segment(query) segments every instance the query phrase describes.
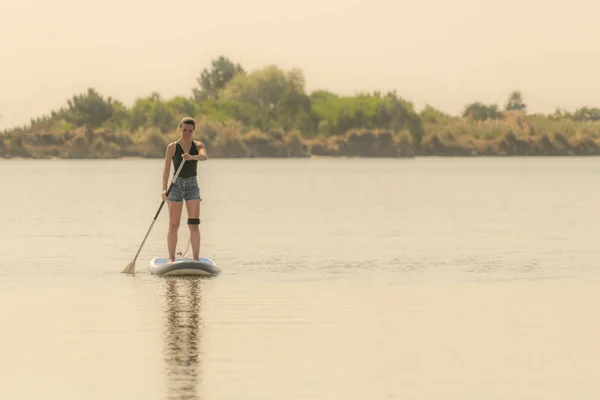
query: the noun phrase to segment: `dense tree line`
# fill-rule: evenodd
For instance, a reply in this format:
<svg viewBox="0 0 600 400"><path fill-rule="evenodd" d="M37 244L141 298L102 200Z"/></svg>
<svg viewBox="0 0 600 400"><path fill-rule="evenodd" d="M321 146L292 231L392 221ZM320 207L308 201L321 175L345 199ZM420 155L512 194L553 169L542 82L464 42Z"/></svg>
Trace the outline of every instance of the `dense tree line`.
<svg viewBox="0 0 600 400"><path fill-rule="evenodd" d="M477 101L466 105L461 116L452 116L428 106L420 112L416 112L412 104L393 91L387 92L358 93L352 96L342 96L324 89L306 92L303 72L297 69L285 70L273 65L249 72L240 64L222 56L211 62L210 66L201 71L189 95L164 99L157 92L138 98L130 107L91 88L68 99L65 106L45 116L35 118L26 126L6 130L0 138L0 149L19 149L42 135L56 135L67 141L72 140L74 131L83 127L91 131L102 130L135 138L140 136L162 146L162 140L155 135L168 136L174 132L178 121L185 116L191 116L211 126L206 132L213 132L205 139L223 143L237 140L230 133L233 125L237 136L243 135L247 141L290 135L314 143L327 139L328 146L339 147L339 138L351 138L364 146L372 146L374 138L388 137L387 142L405 146L409 139L411 149L418 150L425 139L429 145L453 138L468 136L473 140L490 139L507 134L531 136L542 133L553 135L599 137L600 129L595 123L600 120L600 109L583 107L573 112L558 109L551 115L528 114L526 104L520 91L512 91L502 107ZM94 138L88 134L87 145L94 143ZM373 133L356 137L357 131ZM136 143L142 139L130 139ZM46 138L43 143L53 140ZM433 136L438 138L431 142Z"/></svg>

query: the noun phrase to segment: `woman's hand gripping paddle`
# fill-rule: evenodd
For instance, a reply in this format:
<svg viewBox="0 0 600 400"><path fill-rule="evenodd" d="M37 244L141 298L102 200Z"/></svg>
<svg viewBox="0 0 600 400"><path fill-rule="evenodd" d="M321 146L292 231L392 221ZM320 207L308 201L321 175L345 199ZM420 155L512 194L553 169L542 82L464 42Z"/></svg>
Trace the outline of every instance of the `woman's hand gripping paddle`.
<svg viewBox="0 0 600 400"><path fill-rule="evenodd" d="M160 205L148 230L134 258L132 262L127 265L122 272L123 273L134 274L135 270L135 262L147 238L163 207L166 200L163 200ZM186 160L183 159L176 173L171 181L170 185L165 195L168 196Z"/></svg>

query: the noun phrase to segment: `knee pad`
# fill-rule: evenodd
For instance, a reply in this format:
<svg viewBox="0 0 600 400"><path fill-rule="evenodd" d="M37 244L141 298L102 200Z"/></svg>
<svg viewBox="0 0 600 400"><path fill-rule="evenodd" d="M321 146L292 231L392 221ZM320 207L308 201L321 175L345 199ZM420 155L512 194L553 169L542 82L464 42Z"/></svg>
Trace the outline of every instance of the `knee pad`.
<svg viewBox="0 0 600 400"><path fill-rule="evenodd" d="M188 218L187 222L189 226L190 225L199 225L200 223L200 219L196 218Z"/></svg>

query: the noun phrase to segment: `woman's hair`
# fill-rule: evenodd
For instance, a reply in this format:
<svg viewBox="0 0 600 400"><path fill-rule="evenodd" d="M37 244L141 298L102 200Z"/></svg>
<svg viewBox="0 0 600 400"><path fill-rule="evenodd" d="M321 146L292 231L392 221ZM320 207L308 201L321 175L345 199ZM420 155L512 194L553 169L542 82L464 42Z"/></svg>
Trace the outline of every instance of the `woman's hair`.
<svg viewBox="0 0 600 400"><path fill-rule="evenodd" d="M195 121L193 118L189 117L184 117L180 122L179 127L180 129L183 125L184 124L189 124L193 126L195 130Z"/></svg>

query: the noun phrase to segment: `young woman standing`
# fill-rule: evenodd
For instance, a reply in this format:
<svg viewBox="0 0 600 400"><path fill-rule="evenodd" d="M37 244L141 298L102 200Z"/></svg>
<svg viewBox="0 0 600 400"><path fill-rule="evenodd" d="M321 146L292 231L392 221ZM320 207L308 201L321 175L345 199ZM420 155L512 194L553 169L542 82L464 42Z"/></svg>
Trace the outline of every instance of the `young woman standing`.
<svg viewBox="0 0 600 400"><path fill-rule="evenodd" d="M183 118L179 124L180 136L178 140L167 145L162 180L162 199L168 202L169 208L169 223L167 239L169 262L175 261L175 254L183 204L185 200L188 217L187 223L190 231L190 240L194 260L199 260L200 240L199 220L201 196L197 178L197 162L208 160L204 143L192 139L192 135L195 130L195 121L191 118ZM171 161L176 172L183 160L186 160L173 186L167 198L166 194L169 180Z"/></svg>

